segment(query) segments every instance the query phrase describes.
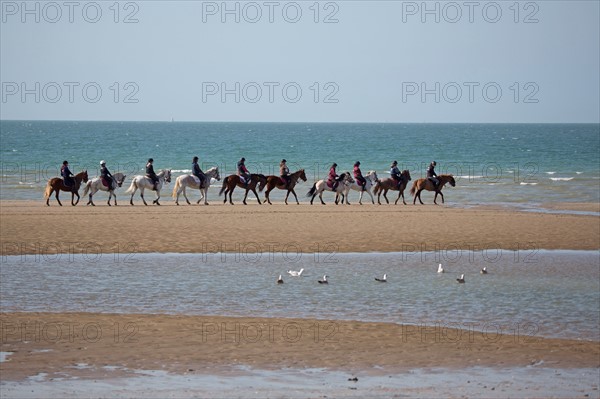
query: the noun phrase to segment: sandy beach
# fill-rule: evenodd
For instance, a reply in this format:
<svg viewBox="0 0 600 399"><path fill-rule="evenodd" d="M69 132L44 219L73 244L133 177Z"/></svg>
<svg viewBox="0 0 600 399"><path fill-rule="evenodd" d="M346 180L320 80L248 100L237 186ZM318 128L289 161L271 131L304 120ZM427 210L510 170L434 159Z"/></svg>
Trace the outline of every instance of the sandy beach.
<svg viewBox="0 0 600 399"><path fill-rule="evenodd" d="M209 252L233 252L239 244L248 252L279 250L291 242L306 252L317 252L325 246L338 252L356 252L431 251L455 248L475 250L495 248L513 250L525 248L591 250L600 249L600 224L597 216L570 214L522 212L495 208L477 208L467 209L430 205L337 205L266 205L250 204L224 205L214 198L209 205L174 205L170 198L164 198L162 206L131 206L121 199L120 205L109 207L98 198L98 206L58 206L54 201L49 208L40 201L1 201L0 206L2 255L60 251L65 253L95 250L107 253L120 251L192 253ZM577 211L598 212L599 204L576 204ZM545 208L551 212L561 208L556 203Z"/></svg>
<svg viewBox="0 0 600 399"><path fill-rule="evenodd" d="M0 365L3 381L15 381L14 391L31 385L17 383L43 373L42 385L61 378L100 379L132 376L135 370L160 370L182 376L228 375L241 367L257 370L297 369L302 370L323 369L353 374L403 373L408 370L440 368L457 371L480 367L509 370L514 368L591 369L593 375L600 367L598 342L530 337L525 332L497 334L443 327L303 319L173 315L74 313L4 313L0 315L2 338L1 352L8 354ZM598 204L545 205L544 212L527 212L487 207L465 209L445 206L335 205L223 205L214 200L210 206L176 206L166 199L161 206L126 205L123 200L118 207L98 206L44 206L41 201L4 201L0 203L2 255L62 252L77 253L95 248L104 253L116 251L180 253L234 251L238 243L252 243L246 251L277 251L292 242L306 252L323 250L345 252L427 251L460 248L471 250L494 248L516 250L525 248L595 250L600 249L598 216L555 212L563 210L598 212ZM598 395L597 386L586 387ZM416 390L416 397L430 391ZM432 387L431 395L441 392Z"/></svg>

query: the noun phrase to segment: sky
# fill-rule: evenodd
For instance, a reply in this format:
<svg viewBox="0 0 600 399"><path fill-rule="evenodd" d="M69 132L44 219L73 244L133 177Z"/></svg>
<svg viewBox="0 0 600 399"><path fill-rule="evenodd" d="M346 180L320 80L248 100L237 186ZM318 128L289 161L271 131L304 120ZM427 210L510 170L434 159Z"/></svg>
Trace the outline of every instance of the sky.
<svg viewBox="0 0 600 399"><path fill-rule="evenodd" d="M1 1L0 49L1 119L167 121L337 122L478 123L600 123L600 1L255 1L68 1L44 2Z"/></svg>

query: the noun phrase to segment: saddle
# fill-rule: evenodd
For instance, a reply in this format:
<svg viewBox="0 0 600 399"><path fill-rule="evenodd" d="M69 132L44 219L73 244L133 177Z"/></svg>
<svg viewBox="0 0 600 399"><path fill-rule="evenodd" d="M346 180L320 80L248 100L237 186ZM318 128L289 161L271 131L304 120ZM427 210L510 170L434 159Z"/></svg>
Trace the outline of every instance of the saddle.
<svg viewBox="0 0 600 399"><path fill-rule="evenodd" d="M335 182L335 180L327 180L327 183L326 181L327 186L331 189L333 189L333 186Z"/></svg>
<svg viewBox="0 0 600 399"><path fill-rule="evenodd" d="M280 183L284 185L288 184L287 183L286 179L280 176Z"/></svg>
<svg viewBox="0 0 600 399"><path fill-rule="evenodd" d="M101 179L103 185L107 188L111 188L112 184L112 181L110 181L107 179L103 177Z"/></svg>
<svg viewBox="0 0 600 399"><path fill-rule="evenodd" d="M206 185L202 184L201 180L198 176L194 175L191 175L195 182L199 187L200 188L204 188L205 186Z"/></svg>

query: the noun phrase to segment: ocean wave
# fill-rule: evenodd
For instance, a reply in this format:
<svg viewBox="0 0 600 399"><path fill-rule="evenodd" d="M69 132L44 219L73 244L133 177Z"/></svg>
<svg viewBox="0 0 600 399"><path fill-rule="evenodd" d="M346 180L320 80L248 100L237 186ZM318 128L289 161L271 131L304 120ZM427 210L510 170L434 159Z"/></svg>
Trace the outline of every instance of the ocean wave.
<svg viewBox="0 0 600 399"><path fill-rule="evenodd" d="M478 175L474 176L470 175L459 175L461 176L457 176L457 178L466 179L480 179L486 177L484 176Z"/></svg>
<svg viewBox="0 0 600 399"><path fill-rule="evenodd" d="M186 173L188 174L192 172L190 169L174 169L170 172L175 173Z"/></svg>
<svg viewBox="0 0 600 399"><path fill-rule="evenodd" d="M520 185L536 185L539 183L532 183L534 182L530 183L526 182L521 182Z"/></svg>
<svg viewBox="0 0 600 399"><path fill-rule="evenodd" d="M579 175L579 174L583 174L583 172L582 172L576 171L578 172L574 172Z"/></svg>
<svg viewBox="0 0 600 399"><path fill-rule="evenodd" d="M556 177L554 178L550 178L550 180L555 181L569 181L573 179L573 177L566 177L568 178L560 177Z"/></svg>
<svg viewBox="0 0 600 399"><path fill-rule="evenodd" d="M545 174L553 175L557 172L554 171L549 171L544 173L547 173Z"/></svg>

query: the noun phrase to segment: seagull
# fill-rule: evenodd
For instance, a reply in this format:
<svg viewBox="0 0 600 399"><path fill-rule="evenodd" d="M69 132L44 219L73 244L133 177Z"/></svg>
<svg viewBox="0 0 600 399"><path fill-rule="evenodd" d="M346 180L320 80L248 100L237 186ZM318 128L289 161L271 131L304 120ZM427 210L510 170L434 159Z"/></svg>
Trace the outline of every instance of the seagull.
<svg viewBox="0 0 600 399"><path fill-rule="evenodd" d="M441 263L438 266L437 274L438 273L444 273L444 270Z"/></svg>
<svg viewBox="0 0 600 399"><path fill-rule="evenodd" d="M460 278L458 278L456 279L458 283L465 283L464 274L461 274Z"/></svg>
<svg viewBox="0 0 600 399"><path fill-rule="evenodd" d="M488 272L487 273L487 268L485 267L482 269L481 269L480 273L483 274L487 274Z"/></svg>
<svg viewBox="0 0 600 399"><path fill-rule="evenodd" d="M304 270L302 267L299 271L288 270L290 271L286 272L292 276L299 277L300 277Z"/></svg>
<svg viewBox="0 0 600 399"><path fill-rule="evenodd" d="M318 283L321 284L328 284L327 277L325 274L323 277L323 280L318 280Z"/></svg>
<svg viewBox="0 0 600 399"><path fill-rule="evenodd" d="M279 277L277 281L277 284L283 284L284 282L282 278L282 275L279 275Z"/></svg>
<svg viewBox="0 0 600 399"><path fill-rule="evenodd" d="M384 273L383 278L379 279L381 278L375 278L376 281L381 282L386 282L387 280L387 274L385 274Z"/></svg>

